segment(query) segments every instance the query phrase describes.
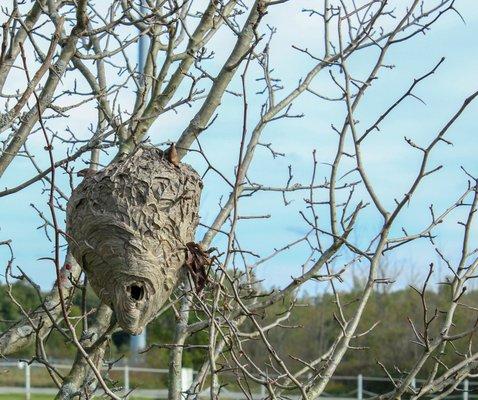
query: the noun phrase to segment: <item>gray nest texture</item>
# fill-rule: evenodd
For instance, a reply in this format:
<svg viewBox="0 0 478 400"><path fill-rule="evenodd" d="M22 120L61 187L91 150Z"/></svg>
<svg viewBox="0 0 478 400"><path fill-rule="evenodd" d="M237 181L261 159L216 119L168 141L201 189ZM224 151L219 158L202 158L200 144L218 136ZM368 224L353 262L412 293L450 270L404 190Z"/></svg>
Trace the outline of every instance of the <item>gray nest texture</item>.
<svg viewBox="0 0 478 400"><path fill-rule="evenodd" d="M67 206L67 239L73 255L84 270L93 289L103 302L111 306L115 312L119 325L128 333L139 334L157 314L176 285L188 255L186 244L192 242L199 219L198 210L202 184L200 177L190 166L181 163L177 165L171 163L160 149L141 146L128 156L93 175L87 176L73 192Z"/></svg>

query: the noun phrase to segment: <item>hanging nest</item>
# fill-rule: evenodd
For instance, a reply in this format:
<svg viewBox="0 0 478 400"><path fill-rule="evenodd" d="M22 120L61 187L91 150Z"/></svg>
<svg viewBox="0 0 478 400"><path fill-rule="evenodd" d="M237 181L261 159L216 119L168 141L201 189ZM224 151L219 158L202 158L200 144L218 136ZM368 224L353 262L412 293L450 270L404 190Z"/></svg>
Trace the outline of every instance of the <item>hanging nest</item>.
<svg viewBox="0 0 478 400"><path fill-rule="evenodd" d="M190 257L187 245L191 243L199 220L198 211L202 182L197 173L188 165L171 161L163 151L150 147L138 147L132 154L93 175L87 175L81 184L73 191L67 206L67 239L73 255L85 272L93 289L103 302L111 306L121 327L128 333L139 334L156 315L176 285L182 268Z"/></svg>

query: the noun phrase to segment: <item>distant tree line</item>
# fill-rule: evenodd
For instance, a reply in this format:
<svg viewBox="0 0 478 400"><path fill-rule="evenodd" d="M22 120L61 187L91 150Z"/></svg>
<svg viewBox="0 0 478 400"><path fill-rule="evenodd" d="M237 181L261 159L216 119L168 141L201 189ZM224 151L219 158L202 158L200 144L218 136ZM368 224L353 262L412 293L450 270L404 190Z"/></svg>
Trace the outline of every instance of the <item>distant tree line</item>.
<svg viewBox="0 0 478 400"><path fill-rule="evenodd" d="M409 286L403 289L375 291L355 337L351 345L360 351L349 352L337 370L337 375L355 375L384 376L386 368L391 375L406 372L421 349L417 343L414 327L421 331L424 323L429 323L431 332L439 334L438 327L444 316L442 310L450 301L450 290L446 282L434 290L426 290L427 321L424 320L423 303L415 287ZM289 317L281 323L281 328L268 332L268 338L282 356L295 366L308 362L310 354L324 353L331 347L339 329L336 319L337 307L335 294L326 293L314 296L305 294L297 299ZM143 362L158 368L164 368L168 366L167 344L172 343L175 324L175 312L171 307L159 322L153 321L148 327L148 344L155 347L144 355ZM466 326L477 324L476 311L478 307L478 290L472 290L464 293L460 301L467 304L467 308L462 307L458 310L453 331L462 332ZM7 285L0 285L0 330L4 329L21 316L18 308L9 298ZM73 358L76 350L57 332L53 330L47 342L48 353L55 358ZM20 300L23 307L33 310L40 302L39 293L29 285L19 282L10 287L16 298ZM459 362L459 354L467 352L470 338L465 336L452 342L445 348L443 358L444 365ZM246 342L245 348L255 362L265 367L273 367L261 340ZM129 357L129 336L119 330L113 336L109 352L110 359L124 354ZM185 366L199 368L205 348L195 346L185 350ZM359 289L341 293L338 297L344 311L353 313ZM277 305L262 315L265 325L268 319L273 320L290 309L291 299L286 299L282 305ZM208 338L206 330L191 336L190 345L207 344ZM80 315L81 296L75 295L71 306L73 315ZM85 299L89 307L94 307L96 300L94 293L89 292ZM33 355L33 348L22 351L17 357ZM431 363L422 370L424 374L432 367ZM362 334L373 329L374 335ZM191 313L191 318L198 318L199 314ZM247 334L247 324L242 331ZM314 368L320 371L320 364Z"/></svg>

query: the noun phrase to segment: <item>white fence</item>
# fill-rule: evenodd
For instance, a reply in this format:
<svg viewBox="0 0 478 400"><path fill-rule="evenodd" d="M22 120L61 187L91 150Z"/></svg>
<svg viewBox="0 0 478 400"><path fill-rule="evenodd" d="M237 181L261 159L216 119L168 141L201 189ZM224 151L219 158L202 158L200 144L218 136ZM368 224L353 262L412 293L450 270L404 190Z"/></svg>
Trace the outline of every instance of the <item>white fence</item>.
<svg viewBox="0 0 478 400"><path fill-rule="evenodd" d="M56 394L58 390L53 387L36 387L32 385L32 370L37 369L45 369L45 365L34 363L5 361L0 363L0 368L4 373L9 371L20 370L24 371L23 386L0 386L0 394L13 394L24 393L26 400L30 400L32 394ZM161 369L131 366L127 364L110 367L109 371L122 373L122 391L124 394L130 392L131 388L131 373L151 373L157 375L163 374L164 375L168 373L168 369ZM134 391L134 396L146 398L153 398L158 399L167 398L167 389L143 389ZM183 368L182 375L182 382L184 390L190 386L192 382L194 371L189 368ZM52 367L58 370L64 370L68 371L71 367L71 364L52 363Z"/></svg>
<svg viewBox="0 0 478 400"><path fill-rule="evenodd" d="M323 393L322 397L331 400L363 400L367 398L374 397L379 394L370 389L374 386L390 384L390 379L381 377L369 377L358 375L356 376L334 376L331 381L336 384L341 384L342 389L335 388L332 393ZM4 373L11 371L23 371L23 386L0 386L0 394L24 394L25 400L30 400L32 394L40 394L55 395L58 389L52 387L35 387L32 383L32 369L46 369L43 365L35 363L5 361L0 363L0 367ZM131 384L131 375L145 373L153 374L157 376L163 375L166 382L168 370L133 366L125 364L111 367L109 371L118 372L122 377L122 394L128 393L133 388ZM446 399L469 400L472 395L473 389L478 389L478 383L464 380L454 393L448 396ZM136 397L156 399L167 399L168 391L165 384L163 388L148 389L140 388L134 390L132 396ZM187 367L182 369L182 387L185 392L192 383L195 372ZM249 398L242 393L221 389L221 399L241 400ZM257 387L257 393L252 393L252 399L266 399L267 395L263 387ZM70 370L71 364L54 363L53 367L59 370ZM418 379L412 382L412 386L418 388L423 381ZM209 397L209 388L202 392L204 399ZM298 396L287 396L292 399Z"/></svg>

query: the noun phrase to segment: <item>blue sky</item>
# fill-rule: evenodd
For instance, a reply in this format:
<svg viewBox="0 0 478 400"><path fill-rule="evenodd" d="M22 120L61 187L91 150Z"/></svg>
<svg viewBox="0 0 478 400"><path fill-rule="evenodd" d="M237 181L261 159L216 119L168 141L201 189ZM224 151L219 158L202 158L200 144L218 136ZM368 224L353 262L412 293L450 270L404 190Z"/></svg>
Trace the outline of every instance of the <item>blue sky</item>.
<svg viewBox="0 0 478 400"><path fill-rule="evenodd" d="M466 19L465 25L454 12L444 16L427 35L419 35L411 41L391 49L385 62L396 67L382 71L379 78L368 91L356 114L360 127L366 127L405 91L414 79L428 72L444 55L445 61L435 75L421 84L415 92L426 104L409 97L382 125L380 133L374 133L363 146L365 166L384 204L391 207L395 198L401 196L407 189L417 168L420 154L405 143L404 136L413 137L417 143L426 144L457 109L468 95L478 88L477 78L478 62L476 39L478 35L478 10L473 0L458 0L455 6ZM330 124L339 126L344 115L344 104L323 102L310 94L305 94L294 103L293 112L305 114L304 118L285 120L272 124L265 130L261 143L272 143L275 150L287 154L274 160L267 149L261 147L248 175L253 182L280 186L286 183L288 166L292 165L295 183L309 183L312 169L312 150L317 149L319 177L328 175L328 164L334 154L335 137ZM478 103L473 103L446 136L453 141L453 146L440 145L432 156L431 165L445 164L444 169L423 184L399 220L412 233L429 222L428 206L432 201L437 210L448 205L466 188L467 179L460 166L478 175L477 151L478 147L477 123ZM19 193L0 199L0 240L11 239L15 255L15 263L28 273L46 290L54 280L54 270L50 262L37 260L50 255L52 247L39 227L43 223L30 203L46 211L47 194L42 193L43 184L37 183ZM304 234L308 230L298 212L304 209L304 191L287 196L292 203L284 208L280 194L259 194L240 203L240 215L272 214L270 219L240 221L238 233L242 246L264 256ZM291 45L296 44L321 51L320 25L300 11L310 5L310 1L295 0L282 7L275 7L265 20L279 29L271 44L271 62L274 66L274 76L281 78L285 89L277 94L278 98L289 92L313 64L306 56L292 49ZM201 136L201 142L210 160L232 180L241 135L242 117L242 99L227 94L222 104L217 121ZM437 261L434 249L427 241L420 241L388 256L388 262L399 271L398 285L421 280L430 261ZM259 267L258 275L269 286L282 285L299 272L308 255L306 246L301 245ZM183 107L178 114L168 113L161 117L151 130L150 137L153 144L176 139L198 108L198 103L191 108ZM220 197L229 195L227 188L215 174L207 174L201 207L201 219L206 223L211 222L217 212ZM436 243L453 259L457 257L461 230L457 222L464 214L456 213L439 228ZM52 123L51 128L61 132L67 126L80 135L88 136L87 126L96 122L93 106L86 106L71 113L68 119ZM18 157L0 181L0 187L11 187L31 177L35 172L28 160ZM352 237L356 243L362 243L376 231L380 224L375 213L366 211ZM231 47L233 36L224 32L208 46L215 49L217 61L206 64L214 74ZM253 94L262 86L255 80L259 71L251 69L248 91L250 102L249 128L253 127L257 120L261 99ZM363 76L371 67L376 50L370 49L350 61L350 71L357 76ZM33 134L27 143L42 167L48 166L41 137ZM328 96L334 90L324 73L314 81L312 88ZM204 163L194 154L184 159L200 171L204 171ZM310 292L321 291L325 285L309 284L306 289ZM62 157L66 148L59 143L54 148L58 157ZM0 246L0 262L5 265L8 253ZM231 90L240 91L240 80L236 77L231 86ZM358 277L365 272L358 267L352 271ZM67 180L63 179L63 187L68 190ZM77 171L86 165L79 161ZM326 219L324 208L319 215ZM125 98L122 105L127 106L129 99ZM343 287L350 287L350 278ZM12 80L10 90L16 88ZM101 159L107 163L108 155Z"/></svg>

